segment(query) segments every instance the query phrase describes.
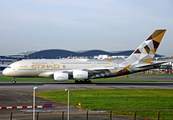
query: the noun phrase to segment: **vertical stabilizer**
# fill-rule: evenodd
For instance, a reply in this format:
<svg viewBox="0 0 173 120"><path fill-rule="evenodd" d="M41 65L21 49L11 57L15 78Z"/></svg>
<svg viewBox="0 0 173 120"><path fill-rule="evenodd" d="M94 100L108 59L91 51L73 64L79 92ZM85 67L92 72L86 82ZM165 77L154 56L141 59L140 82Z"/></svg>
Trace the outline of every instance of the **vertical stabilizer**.
<svg viewBox="0 0 173 120"><path fill-rule="evenodd" d="M128 62L136 64L143 63L151 63L151 62L154 57L158 47L159 47L159 45L166 31L166 29L162 29L164 30L157 30L152 33L153 34L149 36L148 39L147 39L132 53L127 59Z"/></svg>

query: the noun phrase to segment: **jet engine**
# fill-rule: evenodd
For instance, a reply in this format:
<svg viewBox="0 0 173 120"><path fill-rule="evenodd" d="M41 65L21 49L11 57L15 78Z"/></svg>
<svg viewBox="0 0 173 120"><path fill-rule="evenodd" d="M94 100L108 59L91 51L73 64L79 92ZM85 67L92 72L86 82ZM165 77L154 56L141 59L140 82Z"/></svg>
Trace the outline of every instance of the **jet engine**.
<svg viewBox="0 0 173 120"><path fill-rule="evenodd" d="M88 71L79 71L75 70L74 72L73 70L73 78L76 79L88 79Z"/></svg>
<svg viewBox="0 0 173 120"><path fill-rule="evenodd" d="M68 80L69 75L68 74L68 73L55 72L53 76L54 76L54 80L59 81L63 81Z"/></svg>

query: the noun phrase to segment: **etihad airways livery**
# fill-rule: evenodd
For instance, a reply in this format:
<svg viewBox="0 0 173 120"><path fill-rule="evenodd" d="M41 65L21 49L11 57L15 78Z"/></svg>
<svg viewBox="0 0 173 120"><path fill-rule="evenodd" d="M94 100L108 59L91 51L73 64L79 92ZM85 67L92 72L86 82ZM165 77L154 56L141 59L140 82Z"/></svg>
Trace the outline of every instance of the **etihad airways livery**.
<svg viewBox="0 0 173 120"><path fill-rule="evenodd" d="M17 61L18 62L13 63L6 68L3 72L4 76L15 77L45 77L52 78L56 81L64 81L70 79L74 79L76 84L77 83L82 81L79 80L84 80L85 83L91 83L90 79L98 78L102 78L113 77L121 75L129 74L154 68L158 67L161 64L166 62L162 61L158 62L153 62L152 60L155 54L164 34L166 30L164 29L162 30L157 30L136 49L127 59L122 60L110 59L101 60L79 59L33 59ZM13 79L13 83L16 83L15 79Z"/></svg>

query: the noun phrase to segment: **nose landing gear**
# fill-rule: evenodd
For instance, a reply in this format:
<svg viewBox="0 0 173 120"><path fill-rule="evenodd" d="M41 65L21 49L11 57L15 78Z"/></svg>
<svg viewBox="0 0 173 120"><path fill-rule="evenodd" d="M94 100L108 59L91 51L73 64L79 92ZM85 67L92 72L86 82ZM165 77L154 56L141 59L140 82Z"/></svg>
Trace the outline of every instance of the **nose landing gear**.
<svg viewBox="0 0 173 120"><path fill-rule="evenodd" d="M14 76L13 78L12 81L13 79L12 84L14 84L16 83Z"/></svg>

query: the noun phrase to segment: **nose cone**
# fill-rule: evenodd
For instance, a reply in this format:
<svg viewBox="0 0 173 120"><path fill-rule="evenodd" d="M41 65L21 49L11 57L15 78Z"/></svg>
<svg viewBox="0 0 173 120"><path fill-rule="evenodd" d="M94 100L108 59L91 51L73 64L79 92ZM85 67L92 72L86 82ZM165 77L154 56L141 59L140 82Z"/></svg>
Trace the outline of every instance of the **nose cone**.
<svg viewBox="0 0 173 120"><path fill-rule="evenodd" d="M5 68L2 72L3 75L5 75L6 71L5 72Z"/></svg>
<svg viewBox="0 0 173 120"><path fill-rule="evenodd" d="M2 73L4 76L8 76L9 74L9 70L7 68L3 70Z"/></svg>

